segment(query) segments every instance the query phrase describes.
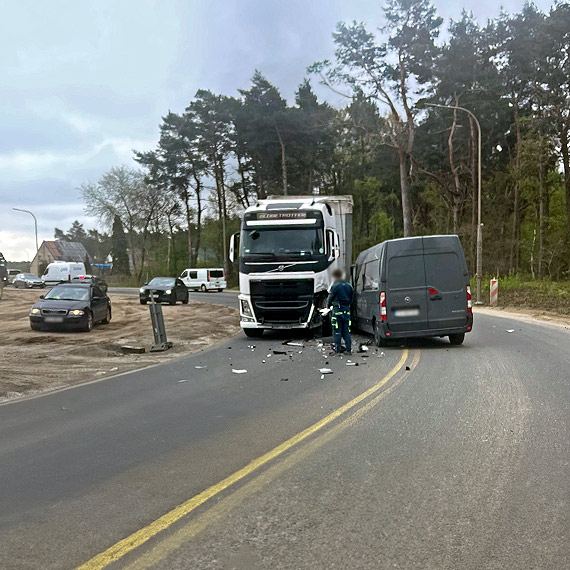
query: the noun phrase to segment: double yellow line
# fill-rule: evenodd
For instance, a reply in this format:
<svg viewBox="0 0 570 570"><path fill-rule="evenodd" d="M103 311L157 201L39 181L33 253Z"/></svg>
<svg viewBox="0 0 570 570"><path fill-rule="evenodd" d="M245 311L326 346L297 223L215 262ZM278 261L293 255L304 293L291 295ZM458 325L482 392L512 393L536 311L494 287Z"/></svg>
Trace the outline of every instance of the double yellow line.
<svg viewBox="0 0 570 570"><path fill-rule="evenodd" d="M408 358L408 350L404 349L398 363L376 384L322 419L251 462L237 471L176 507L146 526L118 542L82 565L76 570L100 570L112 563L117 561L190 513L207 501L238 482L308 438L315 434L344 414L378 392L402 369ZM345 421L355 420L355 416L360 417L380 401L389 392L385 390L379 394L367 404ZM417 351L409 369L413 369L419 361L419 353Z"/></svg>

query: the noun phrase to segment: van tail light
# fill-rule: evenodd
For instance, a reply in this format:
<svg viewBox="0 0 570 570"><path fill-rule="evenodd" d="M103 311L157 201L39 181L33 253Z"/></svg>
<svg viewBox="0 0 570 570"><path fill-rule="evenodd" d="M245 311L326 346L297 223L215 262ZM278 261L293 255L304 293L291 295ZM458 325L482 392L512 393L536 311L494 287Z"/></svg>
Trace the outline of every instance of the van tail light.
<svg viewBox="0 0 570 570"><path fill-rule="evenodd" d="M468 313L472 313L472 300L471 289L469 285L466 286L467 300L467 309Z"/></svg>
<svg viewBox="0 0 570 570"><path fill-rule="evenodd" d="M434 295L438 294L438 290L434 288L430 287L429 290L429 295Z"/></svg>
<svg viewBox="0 0 570 570"><path fill-rule="evenodd" d="M380 318L382 321L386 321L387 319L386 297L386 293L382 291L383 292L380 292L379 300L380 308Z"/></svg>

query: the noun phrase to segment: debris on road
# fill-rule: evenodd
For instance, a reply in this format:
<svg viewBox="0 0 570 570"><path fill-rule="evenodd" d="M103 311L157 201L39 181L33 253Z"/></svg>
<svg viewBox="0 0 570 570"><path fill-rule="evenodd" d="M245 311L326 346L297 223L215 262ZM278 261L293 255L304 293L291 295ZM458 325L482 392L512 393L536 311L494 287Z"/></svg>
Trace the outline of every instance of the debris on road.
<svg viewBox="0 0 570 570"><path fill-rule="evenodd" d="M283 345L299 347L303 348L305 346L304 342L300 341L286 341L282 343Z"/></svg>
<svg viewBox="0 0 570 570"><path fill-rule="evenodd" d="M247 370L245 369L232 369L232 373L237 374L243 374L247 373Z"/></svg>
<svg viewBox="0 0 570 570"><path fill-rule="evenodd" d="M143 346L138 346L124 345L120 347L121 352L127 354L143 354L146 352L146 348Z"/></svg>
<svg viewBox="0 0 570 570"><path fill-rule="evenodd" d="M205 369L208 367L205 365L197 365L196 364L195 369Z"/></svg>
<svg viewBox="0 0 570 570"><path fill-rule="evenodd" d="M319 369L319 372L324 375L325 374L331 374L334 372L329 368L323 368Z"/></svg>
<svg viewBox="0 0 570 570"><path fill-rule="evenodd" d="M369 351L369 347L365 344L364 343L360 343L358 347L358 352L360 353L364 352L368 352Z"/></svg>
<svg viewBox="0 0 570 570"><path fill-rule="evenodd" d="M280 350L272 349L273 354L276 355L286 355L287 353L288 352Z"/></svg>
<svg viewBox="0 0 570 570"><path fill-rule="evenodd" d="M513 329L507 329L506 332L509 333L513 333L516 331Z"/></svg>
<svg viewBox="0 0 570 570"><path fill-rule="evenodd" d="M346 361L346 366L359 366L359 363L355 362L348 361L347 363Z"/></svg>
<svg viewBox="0 0 570 570"><path fill-rule="evenodd" d="M290 379L288 378L281 378L280 381L287 381Z"/></svg>
<svg viewBox="0 0 570 570"><path fill-rule="evenodd" d="M179 383L184 383L189 381L186 379L182 379L177 382Z"/></svg>

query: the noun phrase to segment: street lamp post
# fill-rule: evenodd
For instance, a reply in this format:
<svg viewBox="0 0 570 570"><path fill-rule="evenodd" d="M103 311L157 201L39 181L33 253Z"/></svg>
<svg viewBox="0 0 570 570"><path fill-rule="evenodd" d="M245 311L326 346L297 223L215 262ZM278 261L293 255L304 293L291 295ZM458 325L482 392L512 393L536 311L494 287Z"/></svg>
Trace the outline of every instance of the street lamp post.
<svg viewBox="0 0 570 570"><path fill-rule="evenodd" d="M444 108L453 110L457 109L466 112L474 121L477 127L478 135L478 192L477 203L478 209L477 220L477 234L476 257L476 278L477 282L476 303L478 305L482 304L481 297L482 263L482 223L481 219L482 213L481 211L482 207L482 144L481 129L480 124L476 116L469 110L460 106L443 105L437 104L425 103L424 105L430 107Z"/></svg>
<svg viewBox="0 0 570 570"><path fill-rule="evenodd" d="M14 207L13 210L26 213L31 215L32 216L34 220L35 234L36 256L38 255L39 248L38 243L38 228L37 219L35 215L30 211L25 209L17 208Z"/></svg>

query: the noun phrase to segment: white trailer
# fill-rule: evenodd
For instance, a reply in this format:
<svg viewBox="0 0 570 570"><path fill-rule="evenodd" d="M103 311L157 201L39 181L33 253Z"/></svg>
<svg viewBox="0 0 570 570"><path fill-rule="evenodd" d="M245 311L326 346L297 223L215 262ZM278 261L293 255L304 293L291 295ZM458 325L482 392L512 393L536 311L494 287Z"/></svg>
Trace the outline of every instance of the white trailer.
<svg viewBox="0 0 570 570"><path fill-rule="evenodd" d="M230 261L239 260L240 306L240 323L247 336L260 337L265 329L306 329L319 328L325 325L318 310L325 307L331 280L331 273L336 268L341 268L348 274L350 270L352 249L352 196L272 196L245 210L243 215L240 234L233 234L230 244Z"/></svg>

